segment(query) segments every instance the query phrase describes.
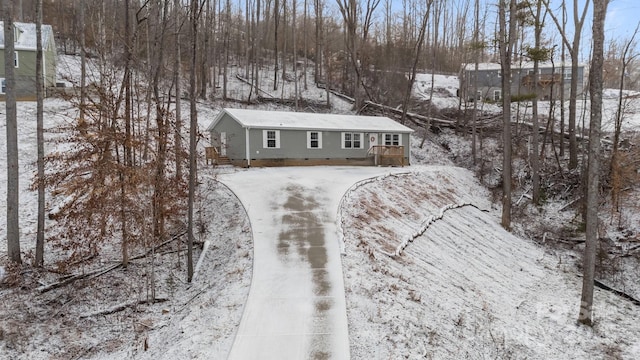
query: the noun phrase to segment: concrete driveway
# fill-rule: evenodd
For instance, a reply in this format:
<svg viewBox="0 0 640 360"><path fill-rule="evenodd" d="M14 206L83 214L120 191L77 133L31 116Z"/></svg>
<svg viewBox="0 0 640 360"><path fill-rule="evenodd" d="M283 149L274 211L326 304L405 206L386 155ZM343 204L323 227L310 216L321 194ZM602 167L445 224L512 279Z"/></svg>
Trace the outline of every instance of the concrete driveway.
<svg viewBox="0 0 640 360"><path fill-rule="evenodd" d="M252 282L240 326L228 359L349 359L350 355L343 279L336 223L336 214L341 197L357 181L402 169L366 167L287 167L242 170L234 173L219 175L218 179L226 185L238 196L248 213L253 233L254 259Z"/></svg>

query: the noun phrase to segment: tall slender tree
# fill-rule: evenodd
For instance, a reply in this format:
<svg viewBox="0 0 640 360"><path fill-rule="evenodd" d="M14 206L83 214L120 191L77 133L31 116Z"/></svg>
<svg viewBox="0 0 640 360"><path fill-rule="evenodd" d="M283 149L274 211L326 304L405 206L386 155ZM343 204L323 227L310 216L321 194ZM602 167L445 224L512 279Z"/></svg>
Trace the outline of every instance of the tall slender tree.
<svg viewBox="0 0 640 360"><path fill-rule="evenodd" d="M587 191L586 222L586 239L583 263L583 281L579 316L578 322L592 327L593 321L593 301L595 274L595 265L598 236L599 175L600 165L600 153L602 106L603 78L604 52L604 24L609 0L594 0L594 7L592 32L593 40L589 87L591 108L590 112Z"/></svg>
<svg viewBox="0 0 640 360"><path fill-rule="evenodd" d="M542 47L541 42L542 32L544 24L544 20L542 16L542 7L541 0L537 0L534 5L535 9L530 9L534 19L534 40L535 44L533 48L527 48L528 57L534 62L532 78L534 96L532 100L532 129L531 140L530 161L532 172L532 202L537 205L540 203L540 174L539 135L538 97L539 87L539 62L549 60L550 51Z"/></svg>
<svg viewBox="0 0 640 360"><path fill-rule="evenodd" d="M37 187L38 199L36 245L36 249L34 266L43 266L44 260L45 212L44 149L43 110L44 96L43 59L42 28L42 0L36 0L36 93L37 109L36 113L37 127Z"/></svg>
<svg viewBox="0 0 640 360"><path fill-rule="evenodd" d="M402 105L402 112L401 123L404 124L413 87L417 73L417 69L422 52L422 47L424 43L425 35L431 11L432 0L426 0L424 10L422 17L422 22L419 29L419 33L416 42L412 51L412 56L413 58L409 80L405 89Z"/></svg>
<svg viewBox="0 0 640 360"><path fill-rule="evenodd" d="M511 207L512 203L511 194L512 156L511 123L511 71L512 53L516 37L516 11L517 5L516 0L500 0L498 9L499 35L498 41L501 64L502 94L503 120L503 176L502 219L501 224L506 229L510 229L511 223Z"/></svg>
<svg viewBox="0 0 640 360"><path fill-rule="evenodd" d="M181 94L182 89L181 84L180 68L181 60L180 43L181 45L180 36L181 24L180 11L181 9L180 0L174 0L174 39L175 43L174 48L174 57L173 70L175 93L175 116L176 116L174 133L175 151L176 174L176 178L181 179L182 177L182 133Z"/></svg>
<svg viewBox="0 0 640 360"><path fill-rule="evenodd" d="M367 0L363 2L364 6L355 0L336 0L346 28L345 38L345 42L351 64L351 70L353 73L353 88L356 110L360 111L363 102L364 92L368 90L362 85L363 51L363 47L366 43L373 18L373 15L381 0ZM358 20L360 13L363 17L361 25ZM361 29L361 36L358 36L358 29Z"/></svg>
<svg viewBox="0 0 640 360"><path fill-rule="evenodd" d="M198 0L191 0L190 9L190 30L191 62L189 78L190 86L189 90L190 108L190 126L189 130L190 134L189 149L189 170L188 193L188 213L187 234L188 238L187 247L187 281L191 282L193 278L194 267L193 265L194 219L194 206L196 186L196 180L197 164L196 160L197 131L196 84L197 49L198 21L199 9Z"/></svg>
<svg viewBox="0 0 640 360"><path fill-rule="evenodd" d="M4 53L5 81L6 89L5 93L6 117L7 174L7 236L8 256L10 260L17 263L21 263L20 243L19 232L19 218L18 214L19 206L19 181L18 158L17 123L15 64L14 22L13 23L14 4L13 0L2 0L3 7L2 12L4 16L4 38L5 46Z"/></svg>
<svg viewBox="0 0 640 360"><path fill-rule="evenodd" d="M549 0L543 0L544 3L550 15L560 32L564 45L568 49L571 59L571 72L570 87L569 110L568 128L569 142L569 169L576 169L578 158L577 153L577 145L576 122L577 115L578 87L578 71L582 30L590 4L590 0L585 0L581 13L579 13L579 0L573 0L573 17L574 29L573 38L571 42L564 31L564 26L555 15L551 8ZM563 0L562 5L564 14L565 3Z"/></svg>
<svg viewBox="0 0 640 360"><path fill-rule="evenodd" d="M295 111L298 111L299 89L298 75L297 54L297 35L296 37L297 29L297 0L292 0L292 25L293 57L294 86L294 105Z"/></svg>
<svg viewBox="0 0 640 360"><path fill-rule="evenodd" d="M79 27L84 30L79 32L80 40L80 63L81 67L80 82L80 95L79 116L79 120L80 124L83 124L85 120L86 94L86 41L84 27L85 29L85 1L79 1L78 8L79 6Z"/></svg>

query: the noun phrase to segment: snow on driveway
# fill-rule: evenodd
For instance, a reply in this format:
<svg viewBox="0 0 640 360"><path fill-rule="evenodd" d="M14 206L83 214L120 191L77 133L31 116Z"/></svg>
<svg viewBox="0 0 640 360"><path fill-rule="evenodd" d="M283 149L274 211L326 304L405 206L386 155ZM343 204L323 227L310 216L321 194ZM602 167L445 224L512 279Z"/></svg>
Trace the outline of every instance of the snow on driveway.
<svg viewBox="0 0 640 360"><path fill-rule="evenodd" d="M345 299L336 218L340 200L349 187L358 181L392 172L402 172L408 169L364 167L288 167L254 169L219 175L219 179L235 193L246 208L252 226L254 249L254 262L252 283L239 329L228 359L350 359Z"/></svg>

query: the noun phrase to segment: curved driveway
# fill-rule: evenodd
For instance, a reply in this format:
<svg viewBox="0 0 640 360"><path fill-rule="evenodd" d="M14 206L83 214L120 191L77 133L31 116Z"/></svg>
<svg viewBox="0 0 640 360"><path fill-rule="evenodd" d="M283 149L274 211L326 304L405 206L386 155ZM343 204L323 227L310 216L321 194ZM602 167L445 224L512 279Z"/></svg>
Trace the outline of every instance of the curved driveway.
<svg viewBox="0 0 640 360"><path fill-rule="evenodd" d="M297 359L350 359L344 288L336 223L336 213L342 195L357 181L401 169L366 167L286 167L254 169L219 175L218 179L230 188L239 198L248 212L253 234L254 256L252 283L239 329L228 359Z"/></svg>

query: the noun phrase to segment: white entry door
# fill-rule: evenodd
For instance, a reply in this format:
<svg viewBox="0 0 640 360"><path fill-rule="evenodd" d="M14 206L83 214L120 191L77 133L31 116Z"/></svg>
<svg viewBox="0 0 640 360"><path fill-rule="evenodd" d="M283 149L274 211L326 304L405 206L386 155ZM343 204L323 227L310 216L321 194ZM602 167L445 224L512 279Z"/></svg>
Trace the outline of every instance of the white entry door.
<svg viewBox="0 0 640 360"><path fill-rule="evenodd" d="M226 132L221 132L220 135L220 148L221 156L227 156L227 139Z"/></svg>
<svg viewBox="0 0 640 360"><path fill-rule="evenodd" d="M374 146L378 145L378 134L372 133L371 133L367 136L369 136L369 148L373 147Z"/></svg>

